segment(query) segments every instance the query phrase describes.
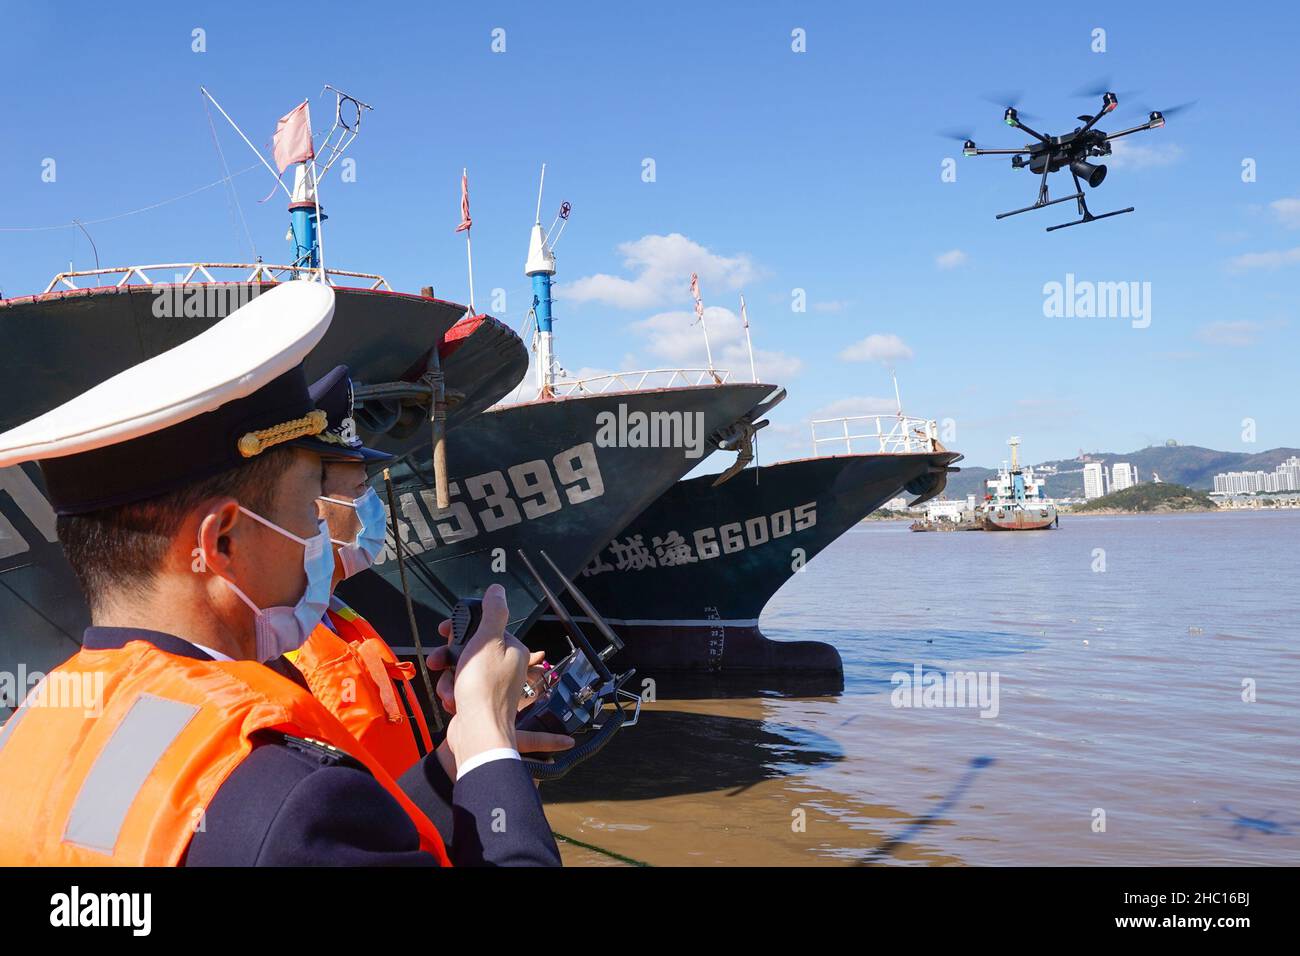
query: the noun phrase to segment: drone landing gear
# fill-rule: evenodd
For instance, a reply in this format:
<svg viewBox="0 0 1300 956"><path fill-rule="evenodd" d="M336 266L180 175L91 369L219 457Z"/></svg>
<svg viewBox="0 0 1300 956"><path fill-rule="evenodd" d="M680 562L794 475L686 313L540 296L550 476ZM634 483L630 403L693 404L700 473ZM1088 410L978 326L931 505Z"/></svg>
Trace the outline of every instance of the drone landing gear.
<svg viewBox="0 0 1300 956"><path fill-rule="evenodd" d="M1056 199L1049 199L1046 180L1050 167L1045 167L1041 181L1037 200L1033 205L1012 211L996 215L996 220L1047 206L1076 199L1080 220L1064 223L1045 228L1048 232L1093 221L1133 212L1135 206L1098 215L1091 214L1087 207L1082 185L1076 173L1071 169L1076 191L1074 194Z"/></svg>
<svg viewBox="0 0 1300 956"><path fill-rule="evenodd" d="M1094 215L1089 212L1081 200L1083 218L1075 221L1056 225L1045 228L1048 232L1064 228L1110 217L1133 212L1136 207L1131 207L1098 215Z"/></svg>
<svg viewBox="0 0 1300 956"><path fill-rule="evenodd" d="M1040 208L1075 199L1082 200L1082 194L1080 193L1055 199L1049 200L1040 194L1040 199L1030 206L996 215L995 219L1000 220L1007 217Z"/></svg>

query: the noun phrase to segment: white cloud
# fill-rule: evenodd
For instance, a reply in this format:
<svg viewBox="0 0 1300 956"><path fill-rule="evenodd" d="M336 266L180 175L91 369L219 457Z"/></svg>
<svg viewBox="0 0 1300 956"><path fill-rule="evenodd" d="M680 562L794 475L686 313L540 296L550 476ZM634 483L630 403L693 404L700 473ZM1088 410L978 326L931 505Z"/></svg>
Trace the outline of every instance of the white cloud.
<svg viewBox="0 0 1300 956"><path fill-rule="evenodd" d="M1300 198L1284 198L1270 202L1269 207L1279 221L1287 228L1300 228Z"/></svg>
<svg viewBox="0 0 1300 956"><path fill-rule="evenodd" d="M1107 167L1136 169L1155 168L1169 166L1181 160L1184 155L1184 149L1176 143L1141 143L1126 139L1112 140L1112 155L1104 161Z"/></svg>
<svg viewBox="0 0 1300 956"><path fill-rule="evenodd" d="M645 338L644 346L653 355L681 367L705 367L707 360L704 334L692 311L678 310L659 313L631 324L631 329ZM750 376L748 351L745 341L743 324L737 314L726 308L711 306L705 308L705 320L715 365L732 371L734 380L747 380ZM778 383L798 373L803 367L802 359L777 351L755 349L755 364L761 380Z"/></svg>
<svg viewBox="0 0 1300 956"><path fill-rule="evenodd" d="M602 274L592 275L556 285L556 298L570 302L594 302L626 309L648 309L683 300L689 296L689 280L692 272L699 274L702 294L705 301L723 291L737 290L758 276L757 270L748 256L742 253L732 257L721 256L678 233L666 235L647 235L637 240L620 244L617 249L631 278Z"/></svg>
<svg viewBox="0 0 1300 956"><path fill-rule="evenodd" d="M899 336L892 334L871 334L862 340L847 347L838 354L840 358L847 361L874 361L888 364L901 360L912 359L913 351Z"/></svg>
<svg viewBox="0 0 1300 956"><path fill-rule="evenodd" d="M1300 246L1285 250L1279 250L1256 253L1249 253L1234 257L1228 261L1228 268L1232 271L1238 272L1256 269L1273 269L1289 265L1300 263Z"/></svg>
<svg viewBox="0 0 1300 956"><path fill-rule="evenodd" d="M801 358L777 351L772 351L755 348L754 353L754 363L758 378L762 382L774 384L782 384L802 371L804 364ZM748 381L750 377L749 353L744 343L733 343L724 347L721 358L721 364L732 372L731 381Z"/></svg>
<svg viewBox="0 0 1300 956"><path fill-rule="evenodd" d="M959 249L954 249L936 256L935 263L937 267L944 270L954 269L966 263L968 259L968 254Z"/></svg>
<svg viewBox="0 0 1300 956"><path fill-rule="evenodd" d="M1234 320L1232 321L1217 321L1206 324L1197 329L1195 337L1208 344L1229 347L1248 347L1257 343L1259 334L1265 329L1264 324L1248 320Z"/></svg>

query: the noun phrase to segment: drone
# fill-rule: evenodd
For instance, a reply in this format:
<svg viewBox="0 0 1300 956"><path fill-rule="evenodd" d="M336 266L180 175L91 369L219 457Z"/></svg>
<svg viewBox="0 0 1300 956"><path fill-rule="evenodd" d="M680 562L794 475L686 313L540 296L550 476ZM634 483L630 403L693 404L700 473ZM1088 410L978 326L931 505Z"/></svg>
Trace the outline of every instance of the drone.
<svg viewBox="0 0 1300 956"><path fill-rule="evenodd" d="M990 149L978 147L969 137L963 141L963 156L1010 155L1012 168L1026 168L1041 176L1037 199L1032 205L996 215L998 220L1054 204L1076 200L1080 219L1047 227L1047 232L1133 212L1134 206L1100 214L1091 214L1085 199L1083 183L1091 189L1098 187L1107 176L1107 166L1088 162L1091 158L1109 156L1112 151L1111 142L1121 137L1165 126L1165 113L1172 114L1191 105L1187 104L1164 111L1152 110L1145 123L1110 134L1096 128L1098 121L1118 108L1119 98L1114 92L1107 91L1102 94L1102 108L1094 115L1081 115L1076 118L1083 124L1067 134L1056 136L1043 135L1023 123L1015 106L1006 106L1003 119L1007 125L1023 131L1037 141L1019 149ZM1047 179L1049 174L1068 167L1076 189L1073 194L1053 199L1049 198Z"/></svg>

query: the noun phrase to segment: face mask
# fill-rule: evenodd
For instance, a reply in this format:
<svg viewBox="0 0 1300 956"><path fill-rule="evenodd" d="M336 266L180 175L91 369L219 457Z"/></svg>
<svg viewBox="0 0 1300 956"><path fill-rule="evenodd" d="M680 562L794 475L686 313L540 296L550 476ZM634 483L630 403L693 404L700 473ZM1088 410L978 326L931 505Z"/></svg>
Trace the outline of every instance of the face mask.
<svg viewBox="0 0 1300 956"><path fill-rule="evenodd" d="M256 658L264 663L301 647L326 612L330 596L334 566L327 527L323 519L318 522L319 533L311 538L301 538L241 506L240 511L262 524L303 545L304 549L303 564L307 579L306 589L294 607L280 606L259 609L237 585L223 578L224 582L256 613Z"/></svg>
<svg viewBox="0 0 1300 956"><path fill-rule="evenodd" d="M386 513L374 488L368 488L362 496L350 502L324 496L320 500L333 504L354 508L362 525L354 541L350 543L331 539L332 544L339 545L338 552L346 579L372 566L384 549L386 537Z"/></svg>

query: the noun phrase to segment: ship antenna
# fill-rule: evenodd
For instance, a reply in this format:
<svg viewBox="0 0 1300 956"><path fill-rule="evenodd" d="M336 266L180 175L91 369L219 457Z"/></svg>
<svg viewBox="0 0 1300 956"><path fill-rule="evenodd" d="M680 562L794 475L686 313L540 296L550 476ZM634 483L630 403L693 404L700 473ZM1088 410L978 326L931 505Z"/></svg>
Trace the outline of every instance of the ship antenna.
<svg viewBox="0 0 1300 956"><path fill-rule="evenodd" d="M540 178L535 219L535 225L540 225L540 213L543 195L544 183L546 164L542 163Z"/></svg>
<svg viewBox="0 0 1300 956"><path fill-rule="evenodd" d="M322 157L328 157L317 178L317 182L321 181L359 134L363 110L373 110L373 107L326 83L322 90L322 95L327 91L335 94L335 114L334 123L330 130L322 140L320 150Z"/></svg>
<svg viewBox="0 0 1300 956"><path fill-rule="evenodd" d="M552 397L556 375L556 365L553 352L551 283L556 271L553 247L541 225L540 212L544 186L545 164L542 164L535 221L530 234L529 250L525 265L525 275L531 278L533 289L532 311L536 322L536 340L538 348L537 371L538 397ZM566 201L561 207L559 217L567 222L570 206Z"/></svg>
<svg viewBox="0 0 1300 956"><path fill-rule="evenodd" d="M694 308L697 322L701 324L705 343L708 362L708 370L715 383L721 384L715 371L705 319L705 314L699 287L698 274L692 272L690 286L690 290L694 299Z"/></svg>
<svg viewBox="0 0 1300 956"><path fill-rule="evenodd" d="M759 380L757 376L749 322L747 317L747 313L745 299L742 292L740 295L740 312L746 336L747 346L751 367L752 381L757 384Z"/></svg>

